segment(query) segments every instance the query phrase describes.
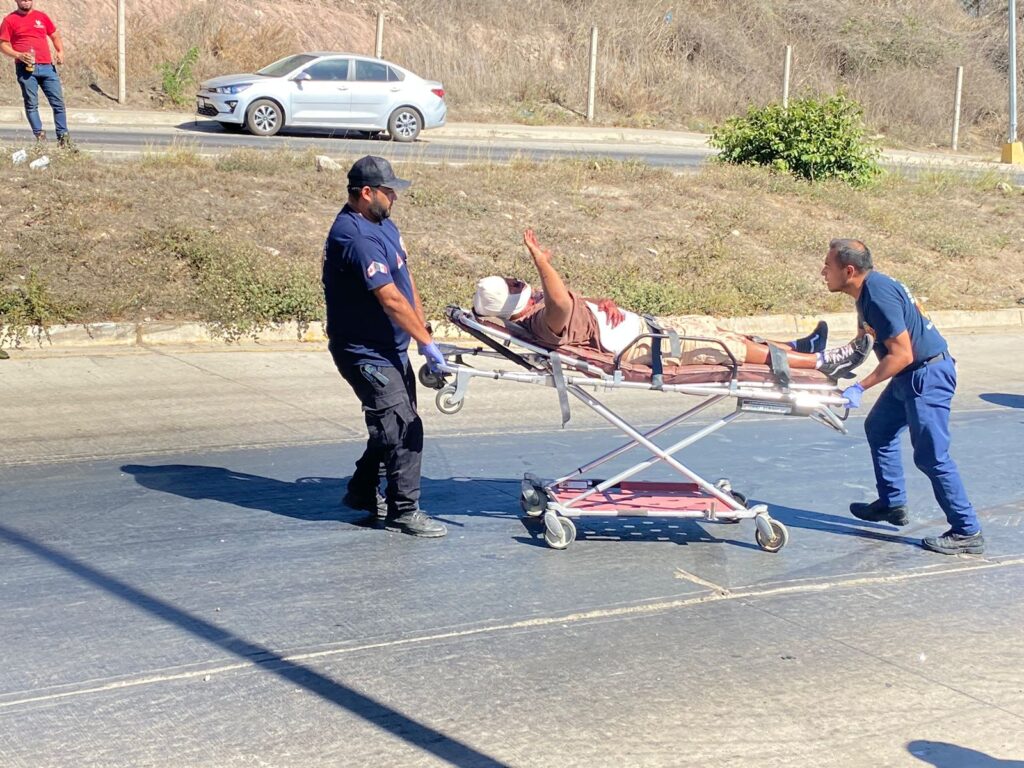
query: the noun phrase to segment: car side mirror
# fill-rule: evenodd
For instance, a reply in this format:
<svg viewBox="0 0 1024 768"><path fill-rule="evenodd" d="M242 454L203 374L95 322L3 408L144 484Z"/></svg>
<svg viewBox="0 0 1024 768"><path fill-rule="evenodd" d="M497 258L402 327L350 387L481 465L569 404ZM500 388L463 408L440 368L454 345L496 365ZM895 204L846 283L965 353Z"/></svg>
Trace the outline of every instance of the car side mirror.
<svg viewBox="0 0 1024 768"><path fill-rule="evenodd" d="M301 72L291 79L296 82L308 81L312 80L311 75L306 72Z"/></svg>

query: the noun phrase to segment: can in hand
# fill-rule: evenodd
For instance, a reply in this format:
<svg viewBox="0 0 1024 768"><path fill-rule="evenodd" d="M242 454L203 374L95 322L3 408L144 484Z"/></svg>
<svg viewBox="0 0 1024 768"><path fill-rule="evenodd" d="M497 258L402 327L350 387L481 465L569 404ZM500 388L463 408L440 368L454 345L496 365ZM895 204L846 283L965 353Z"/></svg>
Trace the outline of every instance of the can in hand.
<svg viewBox="0 0 1024 768"><path fill-rule="evenodd" d="M34 72L35 56L34 49L30 49L27 53L29 54L29 62L25 63L25 67L26 71L30 73Z"/></svg>

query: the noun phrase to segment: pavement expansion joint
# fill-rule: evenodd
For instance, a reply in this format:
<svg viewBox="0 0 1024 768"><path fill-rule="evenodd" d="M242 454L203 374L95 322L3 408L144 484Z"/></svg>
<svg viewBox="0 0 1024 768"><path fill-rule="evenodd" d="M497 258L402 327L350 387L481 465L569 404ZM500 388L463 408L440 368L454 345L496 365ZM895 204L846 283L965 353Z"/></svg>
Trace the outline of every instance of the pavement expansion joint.
<svg viewBox="0 0 1024 768"><path fill-rule="evenodd" d="M868 576L817 582L769 584L729 590L677 569L676 575L717 590L707 594L589 610L567 615L543 616L471 628L437 632L415 636L290 654L269 649L265 655L233 663L219 663L208 666L197 665L189 669L164 672L155 670L134 676L101 682L70 683L57 689L11 692L0 696L0 710L96 693L198 678L207 680L214 675L254 669L272 669L279 665L291 665L312 660L337 658L349 654L457 640L505 632L541 629L552 626L612 619L631 618L667 612L715 602L741 599L745 601L802 593L816 593L832 589L899 583L920 579L974 573L1024 565L1024 555L1013 555L997 560L981 560L970 564L936 568L932 566L903 573Z"/></svg>

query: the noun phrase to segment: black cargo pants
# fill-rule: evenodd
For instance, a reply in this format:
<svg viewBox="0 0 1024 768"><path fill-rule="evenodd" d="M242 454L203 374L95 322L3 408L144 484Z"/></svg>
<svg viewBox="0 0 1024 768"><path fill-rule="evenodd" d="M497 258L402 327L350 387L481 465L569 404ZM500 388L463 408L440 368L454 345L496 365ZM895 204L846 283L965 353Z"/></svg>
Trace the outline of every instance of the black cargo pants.
<svg viewBox="0 0 1024 768"><path fill-rule="evenodd" d="M423 426L416 407L415 377L410 364L406 361L404 369L368 364L338 366L340 372L361 402L368 434L366 449L358 461L349 485L349 492L372 501L382 476L386 481L386 498L390 515L398 515L417 509L420 495Z"/></svg>

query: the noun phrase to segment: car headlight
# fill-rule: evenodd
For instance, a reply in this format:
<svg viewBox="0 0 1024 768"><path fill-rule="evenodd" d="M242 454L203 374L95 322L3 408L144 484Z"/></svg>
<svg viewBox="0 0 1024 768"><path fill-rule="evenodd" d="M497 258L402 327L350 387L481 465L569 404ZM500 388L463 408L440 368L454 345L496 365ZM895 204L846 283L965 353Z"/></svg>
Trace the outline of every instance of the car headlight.
<svg viewBox="0 0 1024 768"><path fill-rule="evenodd" d="M211 93L232 94L237 94L251 86L251 83L240 83L242 84L237 84L215 87L209 89Z"/></svg>

